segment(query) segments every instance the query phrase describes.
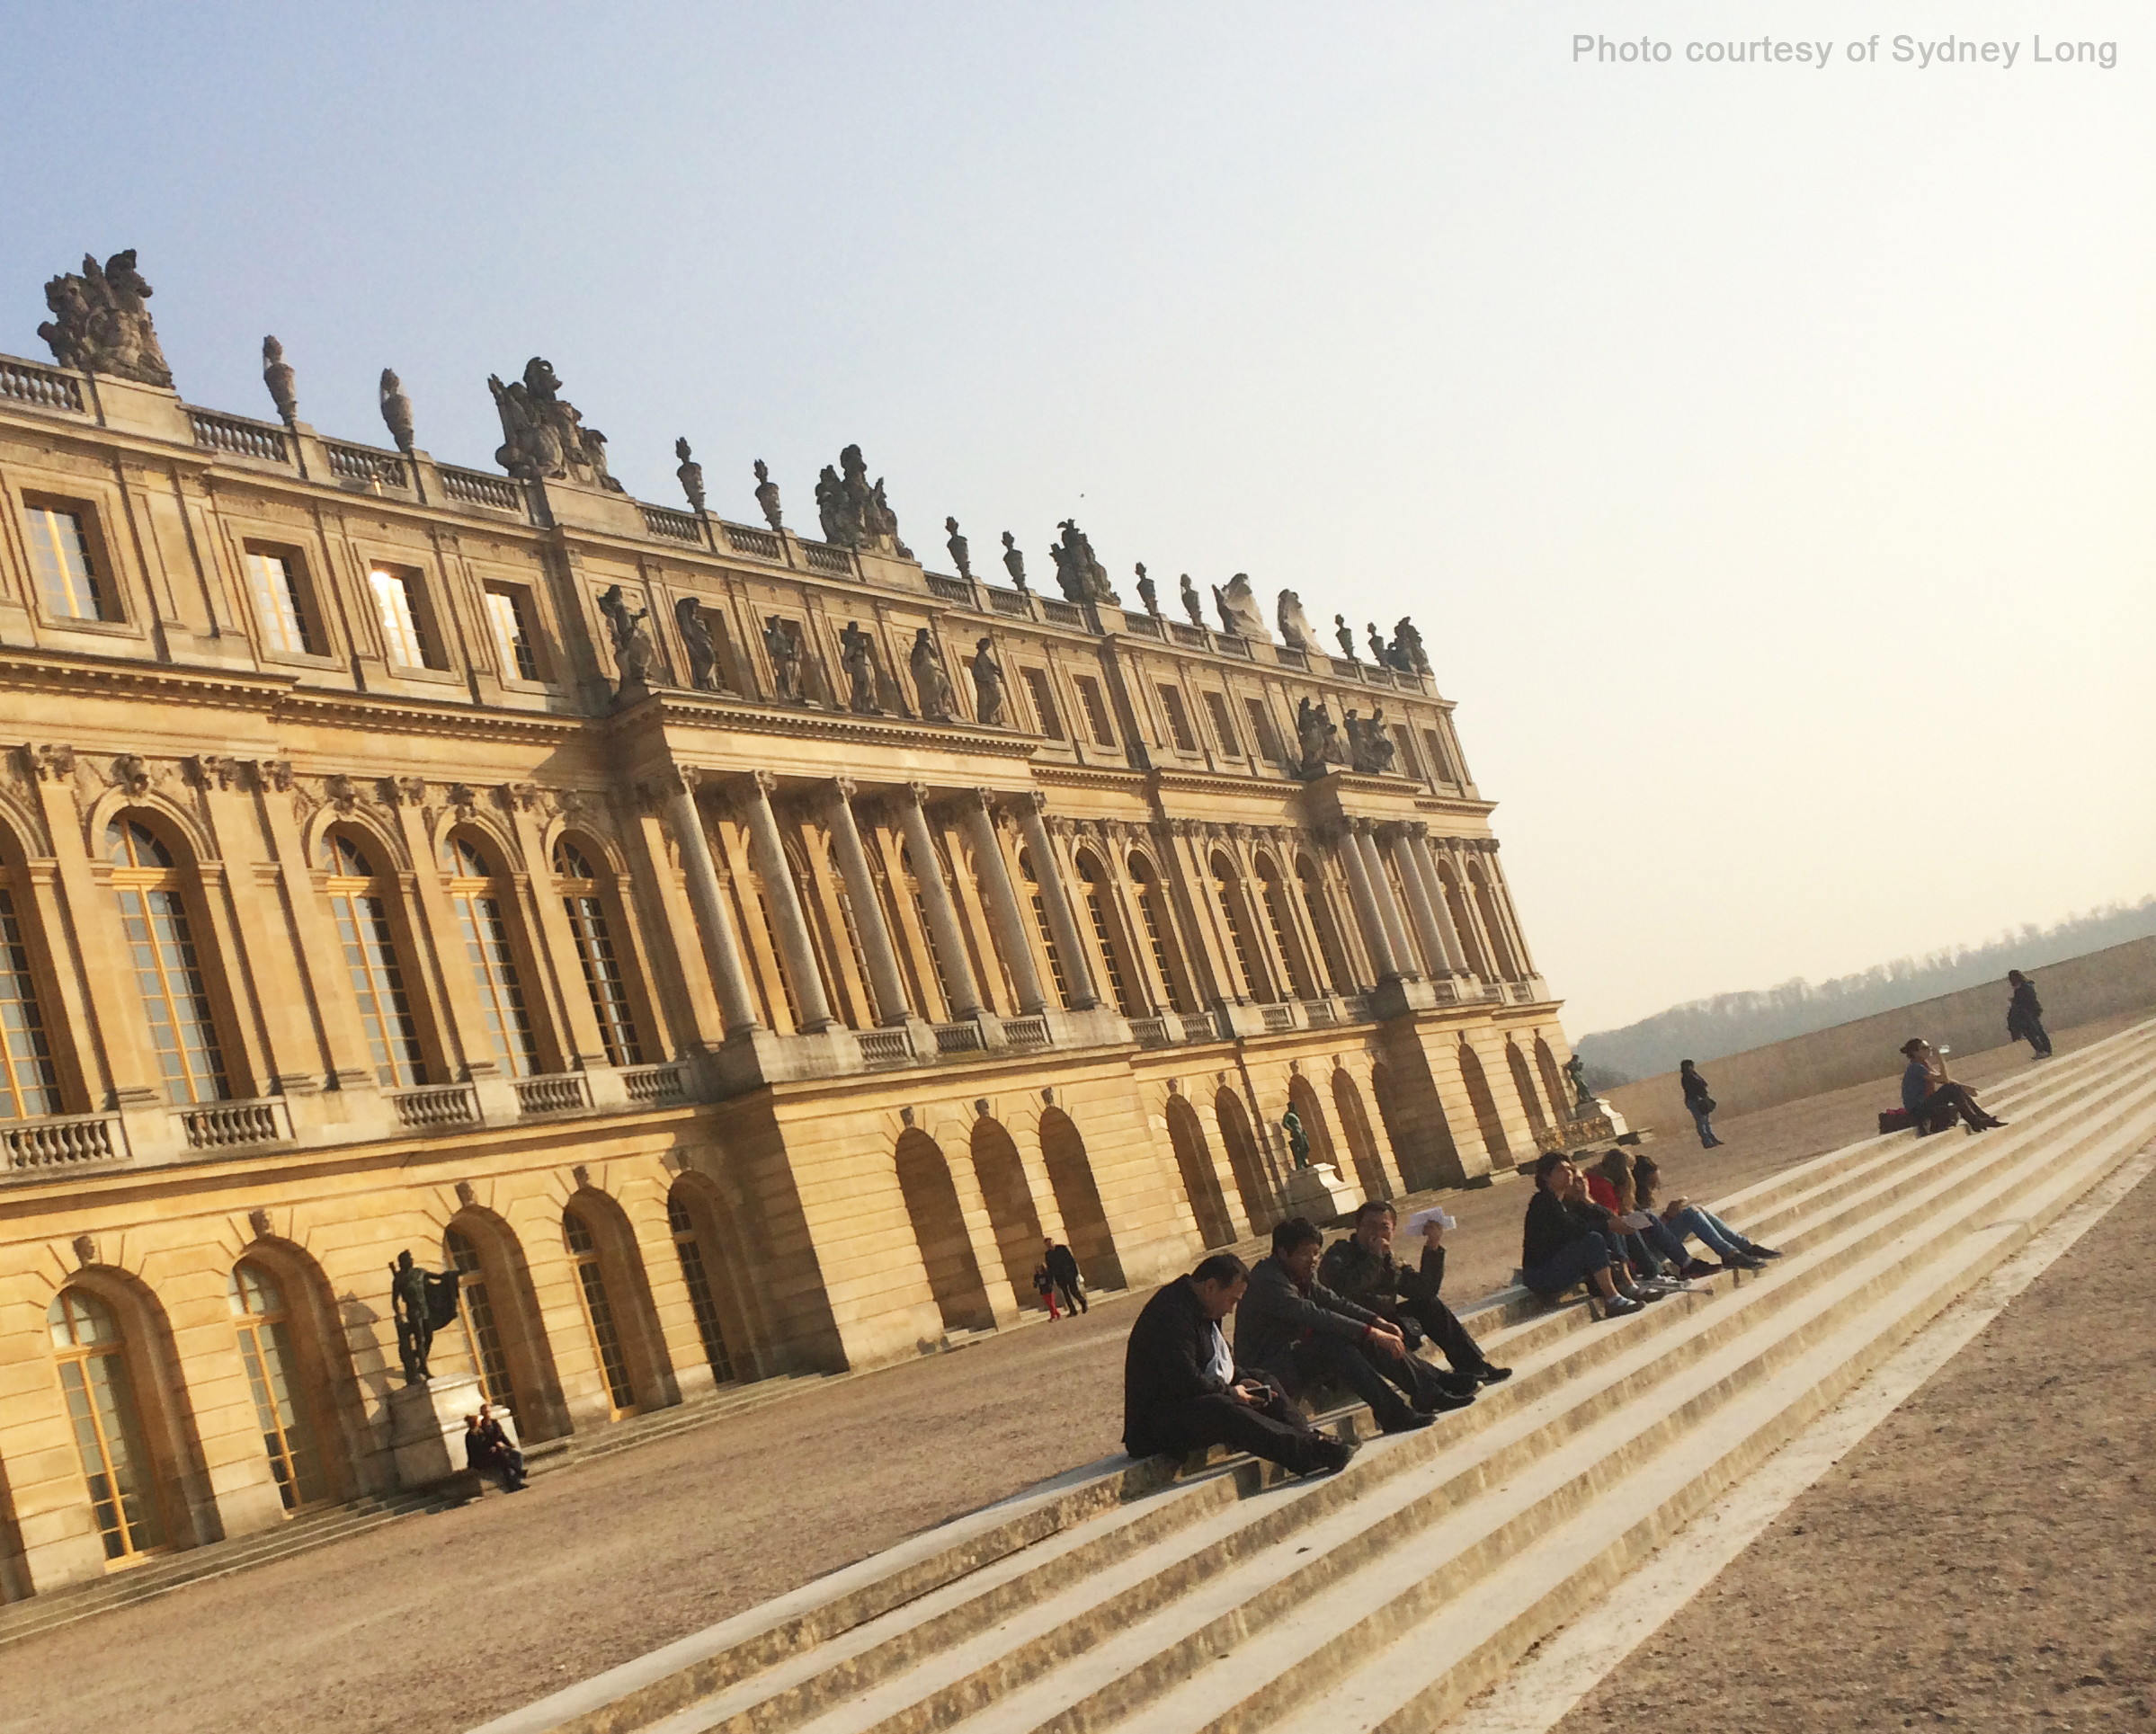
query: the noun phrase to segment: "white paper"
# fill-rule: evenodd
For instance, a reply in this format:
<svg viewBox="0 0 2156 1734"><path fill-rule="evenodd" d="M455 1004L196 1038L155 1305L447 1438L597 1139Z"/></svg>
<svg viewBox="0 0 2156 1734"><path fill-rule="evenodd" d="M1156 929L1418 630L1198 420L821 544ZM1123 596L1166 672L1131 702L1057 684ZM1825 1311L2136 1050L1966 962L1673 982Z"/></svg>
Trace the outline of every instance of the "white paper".
<svg viewBox="0 0 2156 1734"><path fill-rule="evenodd" d="M1435 1221L1441 1229L1449 1232L1458 1226L1457 1221L1441 1206L1434 1206L1412 1214L1403 1225L1403 1233L1413 1237L1421 1237L1427 1223Z"/></svg>

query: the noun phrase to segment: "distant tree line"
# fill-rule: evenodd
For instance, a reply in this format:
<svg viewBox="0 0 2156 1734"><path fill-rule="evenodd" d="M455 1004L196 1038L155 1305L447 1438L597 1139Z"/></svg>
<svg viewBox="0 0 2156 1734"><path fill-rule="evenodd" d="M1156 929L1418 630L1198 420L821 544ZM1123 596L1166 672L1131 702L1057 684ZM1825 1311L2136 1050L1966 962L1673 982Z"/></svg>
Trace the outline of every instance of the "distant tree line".
<svg viewBox="0 0 2156 1734"><path fill-rule="evenodd" d="M1813 984L1800 977L1768 989L1725 993L1676 1006L1620 1028L1587 1035L1574 1044L1591 1087L1604 1089L1673 1070L1681 1058L1706 1061L1990 983L2002 983L2008 968L2035 969L2156 933L2156 894L2132 904L2116 904L2063 920L2047 929L2030 924L1975 947L1959 947L1873 966L1869 970Z"/></svg>

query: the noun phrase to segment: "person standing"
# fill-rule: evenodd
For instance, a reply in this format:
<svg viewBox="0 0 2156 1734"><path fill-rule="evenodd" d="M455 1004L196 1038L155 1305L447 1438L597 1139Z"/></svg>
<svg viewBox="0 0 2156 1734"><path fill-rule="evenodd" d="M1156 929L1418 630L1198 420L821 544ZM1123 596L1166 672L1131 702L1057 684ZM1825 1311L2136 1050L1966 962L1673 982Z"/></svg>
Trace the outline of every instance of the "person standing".
<svg viewBox="0 0 2156 1734"><path fill-rule="evenodd" d="M2052 1042L2042 1023L2043 1009L2033 983L2020 970L2009 970L2008 978L2012 992L2007 1014L2007 1030L2010 1040L2027 1040L2036 1058L2049 1058L2053 1052Z"/></svg>
<svg viewBox="0 0 2156 1734"><path fill-rule="evenodd" d="M1047 1309L1048 1318L1051 1322L1058 1321L1059 1313L1054 1280L1045 1263L1037 1267L1032 1278L1033 1285Z"/></svg>
<svg viewBox="0 0 2156 1734"><path fill-rule="evenodd" d="M1692 1114L1703 1147L1709 1149L1720 1146L1723 1142L1715 1134L1711 1124L1711 1116L1716 1105L1711 1096L1706 1080L1697 1071L1693 1061L1687 1059L1680 1062L1679 1077L1688 1110Z"/></svg>
<svg viewBox="0 0 2156 1734"><path fill-rule="evenodd" d="M1064 1303L1065 1311L1074 1316L1088 1311L1088 1305L1078 1265L1071 1249L1066 1246L1049 1239L1044 1241L1046 1267Z"/></svg>

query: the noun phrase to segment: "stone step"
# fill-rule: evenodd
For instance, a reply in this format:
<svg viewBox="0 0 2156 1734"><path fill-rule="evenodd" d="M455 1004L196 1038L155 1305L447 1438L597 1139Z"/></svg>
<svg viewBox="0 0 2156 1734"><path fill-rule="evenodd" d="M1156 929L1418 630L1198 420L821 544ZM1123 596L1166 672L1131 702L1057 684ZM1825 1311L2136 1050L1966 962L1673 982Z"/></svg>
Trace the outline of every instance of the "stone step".
<svg viewBox="0 0 2156 1734"><path fill-rule="evenodd" d="M1514 1362L1517 1377L1426 1433L1380 1442L1341 1477L1289 1483L1228 1462L1146 1498L1145 1466L1117 1460L1091 1482L1098 1511L1086 1513L1087 1481L1073 1477L1008 1508L964 1522L491 1725L490 1734L578 1729L881 1730L1099 1728L1265 1667L1214 1668L1270 1624L1323 1601L1343 1608L1410 1559L1418 1576L1484 1572L1540 1530L1572 1520L1564 1506L1611 1436L1656 1460L1819 1337L1867 1318L1886 1289L1947 1253L1996 1196L2065 1171L2070 1192L2156 1124L2156 1024L2072 1056L2080 1063L1987 1092L2015 1126L1973 1139L1893 1134L1814 1160L1717 1206L1758 1239L1780 1239L1793 1255L1769 1271L1611 1323L1589 1324L1583 1308L1483 1321L1492 1353ZM1302 1677L1332 1676L1380 1640L1353 1622L1304 1658ZM1467 1512L1503 1538L1451 1561L1431 1558L1430 1535ZM1296 1703L1292 1682L1270 1686L1283 1714ZM1507 1512L1505 1497L1533 1486L1543 1495ZM1167 1712L1161 1729L1207 1726Z"/></svg>

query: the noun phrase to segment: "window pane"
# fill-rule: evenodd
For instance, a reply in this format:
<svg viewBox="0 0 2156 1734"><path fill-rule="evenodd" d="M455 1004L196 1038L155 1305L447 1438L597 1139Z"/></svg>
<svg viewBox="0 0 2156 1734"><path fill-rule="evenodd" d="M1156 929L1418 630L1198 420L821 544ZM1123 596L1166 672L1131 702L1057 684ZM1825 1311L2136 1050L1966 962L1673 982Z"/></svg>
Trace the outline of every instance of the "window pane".
<svg viewBox="0 0 2156 1734"><path fill-rule="evenodd" d="M205 982L190 934L186 912L176 890L129 886L118 889L117 899L159 1071L175 1102L194 1103L224 1098L230 1094Z"/></svg>
<svg viewBox="0 0 2156 1734"><path fill-rule="evenodd" d="M93 562L84 519L79 514L51 508L25 507L26 527L40 591L49 612L60 618L107 619L105 598Z"/></svg>
<svg viewBox="0 0 2156 1734"><path fill-rule="evenodd" d="M410 1087L426 1082L426 1074L415 1026L405 991L386 904L381 898L365 894L340 893L330 901L379 1084L391 1087Z"/></svg>
<svg viewBox="0 0 2156 1734"><path fill-rule="evenodd" d="M57 1072L48 1046L27 955L10 893L0 887L0 1119L25 1119L61 1112Z"/></svg>
<svg viewBox="0 0 2156 1734"><path fill-rule="evenodd" d="M284 556L250 551L245 556L250 589L263 636L265 647L273 651L313 654L316 647L308 638L295 578Z"/></svg>
<svg viewBox="0 0 2156 1734"><path fill-rule="evenodd" d="M527 622L525 600L520 592L492 590L486 592L486 606L500 659L501 671L506 676L530 680L539 680L535 650Z"/></svg>
<svg viewBox="0 0 2156 1734"><path fill-rule="evenodd" d="M461 929L494 1054L515 1076L530 1076L539 1069L537 1038L524 999L500 901L494 897L467 894L455 898Z"/></svg>
<svg viewBox="0 0 2156 1734"><path fill-rule="evenodd" d="M370 573L370 582L374 593L388 658L392 663L413 668L429 667L424 643L414 611L409 580L404 575L378 568Z"/></svg>
<svg viewBox="0 0 2156 1734"><path fill-rule="evenodd" d="M566 895L563 903L576 944L584 979L610 1065L642 1064L640 1045L623 976L612 944L603 905L596 895ZM565 845L557 855L582 861Z"/></svg>

